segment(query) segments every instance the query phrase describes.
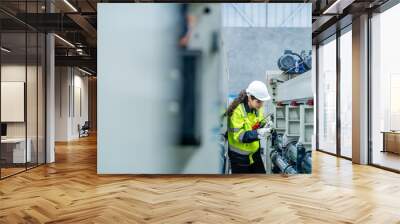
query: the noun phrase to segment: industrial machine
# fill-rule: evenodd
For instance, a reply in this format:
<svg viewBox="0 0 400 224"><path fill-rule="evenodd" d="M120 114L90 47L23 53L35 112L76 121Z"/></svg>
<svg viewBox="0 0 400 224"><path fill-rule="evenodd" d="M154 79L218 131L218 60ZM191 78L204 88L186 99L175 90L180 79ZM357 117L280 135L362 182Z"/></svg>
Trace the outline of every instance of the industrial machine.
<svg viewBox="0 0 400 224"><path fill-rule="evenodd" d="M282 134L278 134L275 130L271 134L271 144L272 150L269 155L271 159L272 173L295 174L299 173L306 174L310 174L312 170L311 157L311 151L307 151L301 142L295 137L288 137Z"/></svg>
<svg viewBox="0 0 400 224"><path fill-rule="evenodd" d="M286 74L302 74L306 72L311 70L312 62L312 52L310 51L309 50L308 55L303 49L300 54L296 53L291 50L285 50L283 55L279 58L277 64L280 70L281 70Z"/></svg>

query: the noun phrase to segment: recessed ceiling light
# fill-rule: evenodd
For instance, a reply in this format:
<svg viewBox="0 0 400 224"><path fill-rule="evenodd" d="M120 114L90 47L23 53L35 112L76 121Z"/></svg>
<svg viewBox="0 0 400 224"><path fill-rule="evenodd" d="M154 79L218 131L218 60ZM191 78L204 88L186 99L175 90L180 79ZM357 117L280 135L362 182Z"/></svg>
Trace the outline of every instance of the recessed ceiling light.
<svg viewBox="0 0 400 224"><path fill-rule="evenodd" d="M56 34L53 35L65 43L73 48L75 48L75 45L74 45L70 42L60 36Z"/></svg>
<svg viewBox="0 0 400 224"><path fill-rule="evenodd" d="M343 9L347 7L355 1L356 0L337 0L327 8L322 14L339 14L343 13Z"/></svg>
<svg viewBox="0 0 400 224"><path fill-rule="evenodd" d="M78 71L79 70L84 73L90 76L91 76L93 75L89 72L78 67Z"/></svg>
<svg viewBox="0 0 400 224"><path fill-rule="evenodd" d="M64 1L74 12L78 12L78 10L69 2L67 1L69 0L64 0Z"/></svg>
<svg viewBox="0 0 400 224"><path fill-rule="evenodd" d="M1 49L0 47L1 51L3 51L7 53L10 53L12 51L4 47L1 47Z"/></svg>

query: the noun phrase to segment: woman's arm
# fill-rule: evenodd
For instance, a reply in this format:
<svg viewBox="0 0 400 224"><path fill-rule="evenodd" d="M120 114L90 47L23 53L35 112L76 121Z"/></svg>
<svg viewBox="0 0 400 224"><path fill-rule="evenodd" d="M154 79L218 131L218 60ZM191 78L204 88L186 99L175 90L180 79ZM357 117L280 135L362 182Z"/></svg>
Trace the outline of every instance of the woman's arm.
<svg viewBox="0 0 400 224"><path fill-rule="evenodd" d="M258 141L259 140L257 130L254 130L250 131L245 131L243 136L242 141L244 143L250 143L256 141Z"/></svg>
<svg viewBox="0 0 400 224"><path fill-rule="evenodd" d="M245 143L250 143L259 140L257 131L255 130L246 131L244 127L244 119L240 112L240 111L235 110L231 117L230 118L231 126L230 128L233 133L233 135L234 139L240 142Z"/></svg>

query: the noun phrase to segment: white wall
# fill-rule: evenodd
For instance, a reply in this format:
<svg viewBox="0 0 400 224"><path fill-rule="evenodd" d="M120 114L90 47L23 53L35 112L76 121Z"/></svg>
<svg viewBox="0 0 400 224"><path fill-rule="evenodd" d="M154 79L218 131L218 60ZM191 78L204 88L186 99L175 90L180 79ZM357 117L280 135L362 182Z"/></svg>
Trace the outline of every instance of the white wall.
<svg viewBox="0 0 400 224"><path fill-rule="evenodd" d="M84 122L88 120L88 80L87 76L83 76L84 74L75 68L69 67L56 67L55 94L55 141L67 141L79 138L78 128L78 124L83 125ZM79 112L78 104L82 105L82 113ZM79 103L78 92L80 89L80 96L81 103Z"/></svg>
<svg viewBox="0 0 400 224"><path fill-rule="evenodd" d="M26 68L25 65L12 64L14 65L8 64L10 65L2 65L1 68L1 81L15 81L26 82L25 78L26 74L26 70L27 68L29 74L32 74L29 71L32 71L33 67L29 66ZM25 126L26 126L24 122L10 122L12 123L7 123L7 137L24 137L25 135ZM3 111L7 108L2 108Z"/></svg>
<svg viewBox="0 0 400 224"><path fill-rule="evenodd" d="M9 64L7 65L2 65L1 70L1 81L6 82L10 81L26 82L26 71L28 78L29 84L36 86L36 81L33 81L32 75L36 77L36 67L32 66L28 66L15 64ZM28 109L27 113L28 125L28 138L31 133L35 132L36 136L36 121L37 117L36 112L35 114L37 105L35 99L36 101L36 88L27 88L28 93L27 94L27 103ZM25 137L25 130L26 122L7 122L7 137ZM2 110L6 110L8 108L2 108ZM35 102L32 104L30 103Z"/></svg>
<svg viewBox="0 0 400 224"><path fill-rule="evenodd" d="M202 88L199 97L200 104L202 143L200 147L184 147L175 145L174 140L179 123L180 115L175 112L180 109L177 102L178 85L180 74L177 70L178 52L176 48L178 41L179 9L176 4L98 4L98 138L98 162L97 166L99 174L142 173L220 173L220 150L217 140L220 106L218 79L222 73L219 68L220 64L219 54L212 53L210 45L211 31L216 31L212 19L220 18L219 9L211 6L211 17L202 17L196 27L202 30L193 30L193 35L199 42L188 45L198 49L202 49L202 72L199 76ZM203 4L199 4L190 10L197 11L199 16L203 14Z"/></svg>
<svg viewBox="0 0 400 224"><path fill-rule="evenodd" d="M56 67L55 70L55 141L68 141L68 130L69 104L68 100L69 100L68 90L70 81L69 80L68 71L68 67Z"/></svg>
<svg viewBox="0 0 400 224"><path fill-rule="evenodd" d="M77 70L75 70L73 86L74 86L74 97L73 95L74 102L72 103L74 106L72 109L71 130L71 134L72 138L77 138L79 137L79 133L77 128L78 124L81 126L83 125L85 121L88 121L88 77L86 76L82 76L82 73L80 73L76 74Z"/></svg>

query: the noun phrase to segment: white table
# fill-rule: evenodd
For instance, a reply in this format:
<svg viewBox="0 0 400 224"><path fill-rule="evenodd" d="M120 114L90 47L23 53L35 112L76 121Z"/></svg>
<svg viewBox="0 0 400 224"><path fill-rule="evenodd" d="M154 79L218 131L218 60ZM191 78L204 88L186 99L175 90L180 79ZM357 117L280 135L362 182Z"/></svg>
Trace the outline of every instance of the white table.
<svg viewBox="0 0 400 224"><path fill-rule="evenodd" d="M13 163L20 163L31 162L31 146L32 142L30 138L24 139L26 138L8 138L4 139L1 139L1 144L8 145L14 145L13 150ZM26 149L27 149L25 152L25 141L26 139L28 143Z"/></svg>

